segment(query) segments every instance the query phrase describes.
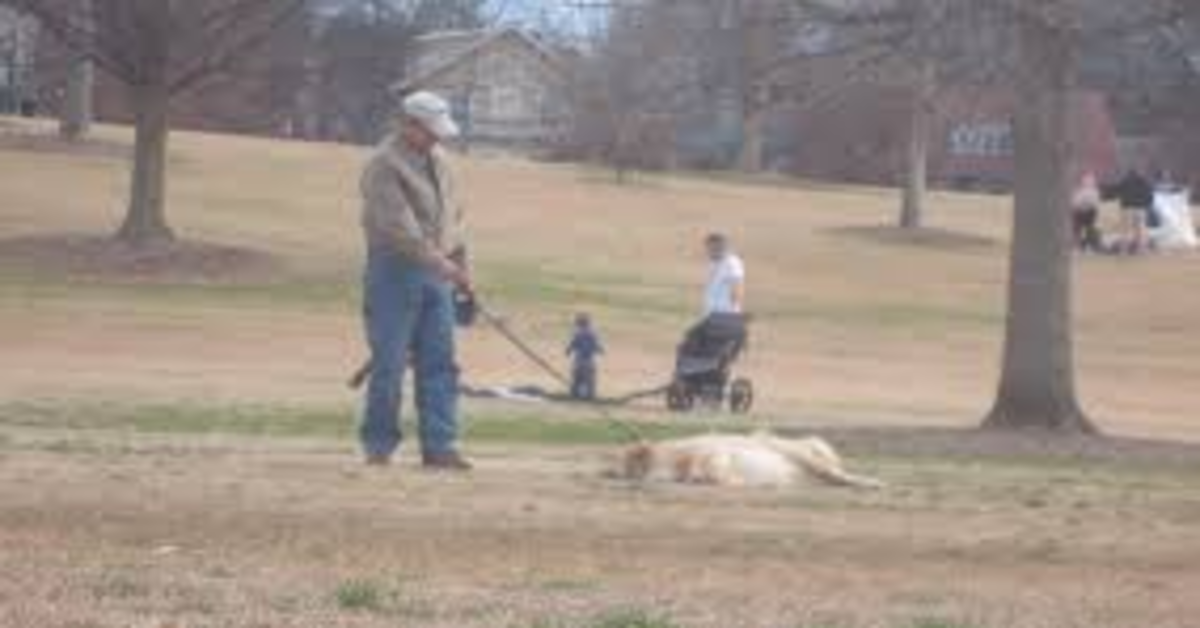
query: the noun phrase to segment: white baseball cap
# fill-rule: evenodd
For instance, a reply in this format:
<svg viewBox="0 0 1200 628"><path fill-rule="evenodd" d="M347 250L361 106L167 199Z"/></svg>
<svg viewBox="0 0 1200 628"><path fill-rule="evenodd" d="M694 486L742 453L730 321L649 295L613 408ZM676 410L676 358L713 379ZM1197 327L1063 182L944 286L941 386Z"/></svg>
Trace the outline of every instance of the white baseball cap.
<svg viewBox="0 0 1200 628"><path fill-rule="evenodd" d="M405 115L417 121L441 140L454 139L460 135L460 129L452 117L449 104L442 97L427 91L419 91L406 96L402 103L402 110Z"/></svg>

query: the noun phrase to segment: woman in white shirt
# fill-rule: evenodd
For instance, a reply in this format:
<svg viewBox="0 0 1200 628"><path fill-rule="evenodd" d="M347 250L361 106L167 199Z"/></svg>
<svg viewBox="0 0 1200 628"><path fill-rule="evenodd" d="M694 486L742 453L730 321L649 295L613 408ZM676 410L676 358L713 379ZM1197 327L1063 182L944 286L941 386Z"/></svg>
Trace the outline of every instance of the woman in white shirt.
<svg viewBox="0 0 1200 628"><path fill-rule="evenodd" d="M1100 252L1103 248L1102 238L1098 225L1099 213L1102 197L1095 175L1089 172L1084 175L1073 193L1071 206L1074 237L1075 244L1080 251L1087 251Z"/></svg>
<svg viewBox="0 0 1200 628"><path fill-rule="evenodd" d="M707 255L711 263L705 292L703 313L705 318L715 314L742 314L744 309L746 271L743 261L733 251L728 237L719 233L713 233L706 237L705 246Z"/></svg>

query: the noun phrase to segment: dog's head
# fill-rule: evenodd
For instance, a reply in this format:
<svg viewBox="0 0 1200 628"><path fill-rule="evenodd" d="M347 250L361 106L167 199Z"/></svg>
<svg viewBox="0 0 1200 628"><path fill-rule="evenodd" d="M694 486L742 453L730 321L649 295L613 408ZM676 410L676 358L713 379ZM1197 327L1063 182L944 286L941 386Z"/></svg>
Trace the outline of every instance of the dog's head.
<svg viewBox="0 0 1200 628"><path fill-rule="evenodd" d="M625 451L622 470L625 478L633 480L645 480L653 470L655 459L655 452L653 446L647 443L639 443L630 447Z"/></svg>

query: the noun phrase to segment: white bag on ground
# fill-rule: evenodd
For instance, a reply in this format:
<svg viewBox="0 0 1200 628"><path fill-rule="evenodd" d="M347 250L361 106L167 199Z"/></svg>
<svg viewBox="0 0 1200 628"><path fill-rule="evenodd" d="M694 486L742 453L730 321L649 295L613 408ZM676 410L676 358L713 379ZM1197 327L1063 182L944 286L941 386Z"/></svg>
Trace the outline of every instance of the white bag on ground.
<svg viewBox="0 0 1200 628"><path fill-rule="evenodd" d="M1190 202L1190 190L1168 191L1160 190L1155 193L1155 208L1160 224L1150 231L1150 236L1158 247L1165 249L1194 249L1200 246L1200 240L1197 235Z"/></svg>

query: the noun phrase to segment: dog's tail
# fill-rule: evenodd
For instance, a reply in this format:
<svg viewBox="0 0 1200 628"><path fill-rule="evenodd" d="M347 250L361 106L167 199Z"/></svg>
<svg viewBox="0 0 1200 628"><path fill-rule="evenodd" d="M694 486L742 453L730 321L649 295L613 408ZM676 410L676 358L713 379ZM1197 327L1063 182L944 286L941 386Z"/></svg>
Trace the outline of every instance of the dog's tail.
<svg viewBox="0 0 1200 628"><path fill-rule="evenodd" d="M808 475L834 486L878 490L886 487L885 483L878 479L848 472L839 466L829 465L823 460L810 460L800 456L798 461Z"/></svg>

